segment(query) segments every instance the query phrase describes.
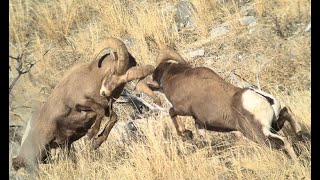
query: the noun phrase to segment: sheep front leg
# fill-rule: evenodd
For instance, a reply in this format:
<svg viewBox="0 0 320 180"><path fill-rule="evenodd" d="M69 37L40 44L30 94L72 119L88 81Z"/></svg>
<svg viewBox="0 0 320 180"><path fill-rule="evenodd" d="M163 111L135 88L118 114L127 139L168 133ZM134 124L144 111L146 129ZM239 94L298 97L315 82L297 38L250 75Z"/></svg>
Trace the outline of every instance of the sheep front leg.
<svg viewBox="0 0 320 180"><path fill-rule="evenodd" d="M81 111L82 110L88 110L88 107L95 112L96 112L96 119L94 123L88 131L87 134L88 138L91 139L98 133L101 123L102 120L105 114L105 110L104 107L96 103L91 101L87 101L84 105L78 105L76 108L76 109Z"/></svg>
<svg viewBox="0 0 320 180"><path fill-rule="evenodd" d="M152 98L154 102L155 103L160 106L161 105L161 101L159 97L155 94L149 86L157 88L159 88L158 82L157 84L155 81L148 80L147 78L145 79L144 79L138 82L136 86L136 90L139 92L141 92Z"/></svg>
<svg viewBox="0 0 320 180"><path fill-rule="evenodd" d="M276 134L270 132L270 135L269 133L268 137L271 141L278 149L282 149L287 152L288 156L292 159L296 160L297 158L297 156L293 148L289 142L288 141L288 140L283 137L280 136Z"/></svg>
<svg viewBox="0 0 320 180"><path fill-rule="evenodd" d="M113 111L112 111L110 116L110 120L107 123L104 129L98 136L99 137L95 139L92 147L93 147L94 151L95 150L100 147L102 143L106 141L111 130L115 124L118 120L118 118L117 114Z"/></svg>
<svg viewBox="0 0 320 180"><path fill-rule="evenodd" d="M194 116L195 122L196 132L198 136L202 139L206 138L205 137L205 128L203 124L202 126L202 124L197 122L196 118Z"/></svg>
<svg viewBox="0 0 320 180"><path fill-rule="evenodd" d="M98 132L100 128L101 122L104 116L105 112L105 111L102 107L102 109L95 110L97 114L96 120L91 128L88 130L87 135L89 139L92 139Z"/></svg>
<svg viewBox="0 0 320 180"><path fill-rule="evenodd" d="M173 110L175 109L171 108L169 110L169 114L173 122L176 129L178 135L185 138L189 139L193 139L193 135L191 131L190 130L186 130L185 127L184 123L180 122L181 123L178 123L177 118L177 113ZM181 131L180 129L181 127Z"/></svg>

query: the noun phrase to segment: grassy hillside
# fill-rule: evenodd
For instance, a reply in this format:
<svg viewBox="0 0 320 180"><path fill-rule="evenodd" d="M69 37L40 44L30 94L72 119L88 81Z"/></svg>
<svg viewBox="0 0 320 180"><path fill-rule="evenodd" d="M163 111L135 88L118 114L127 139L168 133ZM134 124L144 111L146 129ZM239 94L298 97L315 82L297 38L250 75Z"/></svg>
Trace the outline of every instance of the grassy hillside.
<svg viewBox="0 0 320 180"><path fill-rule="evenodd" d="M181 1L129 0L59 0L55 1L41 0L9 0L9 48L11 56L16 57L22 54L21 65L26 69L34 63L29 72L21 75L14 86L9 97L9 125L25 125L34 111L48 96L66 71L75 63L89 61L95 49L104 38L112 36L122 39L139 64L154 64L160 46L164 44L174 46L188 62L194 66L205 66L211 68L226 80L237 86L244 86L249 84L258 85L264 90L271 93L281 100L282 105L290 107L293 115L307 132L311 131L310 103L311 89L310 67L311 63L311 33L305 29L310 21L310 0L251 0L247 1L229 0L189 0L192 4L189 13L193 15L185 27L180 26L183 21L177 14L177 8L181 5ZM88 140L82 139L75 143L77 162L76 166L64 155L48 164L40 166L39 179L235 179L310 179L311 165L311 143L298 142L288 124L280 134L286 136L294 146L299 155L299 161L290 161L284 153L254 144L245 140L235 138L231 133L207 132L206 138L209 143L205 144L198 142L184 142L177 136L174 128L167 114L150 114L148 123L142 126L140 130L144 137L137 141L125 139L116 129L112 130L108 139L97 152L89 151ZM11 168L11 157L17 153L18 144L13 142L10 145L10 177L27 177L26 173L22 170L17 173ZM130 115L129 107L122 104L116 104L116 109L122 122ZM17 61L10 58L9 80L11 84L18 74L16 70ZM213 34L223 23L228 25L222 35ZM188 117L180 117L187 123L189 128L194 130L193 120ZM204 50L204 55L193 57L192 52L196 50ZM249 16L256 22L249 24L245 20Z"/></svg>

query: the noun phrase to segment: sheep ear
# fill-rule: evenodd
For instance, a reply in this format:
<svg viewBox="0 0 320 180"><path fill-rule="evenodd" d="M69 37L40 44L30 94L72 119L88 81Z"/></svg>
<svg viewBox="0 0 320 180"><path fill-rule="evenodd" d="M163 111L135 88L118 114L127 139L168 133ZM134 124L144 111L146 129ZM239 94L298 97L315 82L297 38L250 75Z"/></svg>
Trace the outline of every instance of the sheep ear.
<svg viewBox="0 0 320 180"><path fill-rule="evenodd" d="M128 82L133 80L142 78L147 76L153 73L154 69L155 68L151 65L147 65L143 66L138 66L130 68L126 73L126 74L123 75L122 78L124 82Z"/></svg>

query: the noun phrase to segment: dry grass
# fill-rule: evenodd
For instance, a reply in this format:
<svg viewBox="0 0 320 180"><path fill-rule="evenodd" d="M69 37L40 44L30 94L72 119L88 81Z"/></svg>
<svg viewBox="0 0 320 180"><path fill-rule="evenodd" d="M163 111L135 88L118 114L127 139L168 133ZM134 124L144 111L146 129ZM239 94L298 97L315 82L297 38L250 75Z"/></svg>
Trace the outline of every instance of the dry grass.
<svg viewBox="0 0 320 180"><path fill-rule="evenodd" d="M293 141L302 153L297 161L290 161L285 154L268 148L259 146L251 142L235 139L232 135L225 133L220 133L208 132L206 138L209 144L200 146L190 142L184 142L173 133L176 133L169 117L160 114L160 116L148 118L149 123L139 127L141 139L137 141L129 140L127 136L123 137L119 132L124 132L119 128L114 128L111 133L107 142L103 144L97 152L90 151L88 141L82 139L75 143L77 161L76 165L64 154L57 159L46 165L40 165L40 170L39 179L150 179L259 179L310 179L310 144ZM21 170L18 174L21 177L26 177L25 172Z"/></svg>
<svg viewBox="0 0 320 180"><path fill-rule="evenodd" d="M244 83L236 74L245 79L248 83L257 85L256 74L260 71L259 77L261 88L273 94L280 99L283 105L289 106L295 118L301 123L304 130L310 132L311 123L310 108L311 85L310 70L311 61L310 44L310 33L303 30L310 21L310 0L252 0L250 4L256 14L257 24L251 29L236 22L242 17L243 1L231 0L193 0L195 29L178 31L175 25L175 8L163 2L141 0L137 2L129 0L61 0L55 1L9 0L9 42L10 54L16 56L21 52L27 42L32 41L25 50L24 63L37 61L31 72L22 76L14 88L10 97L10 124L14 124L18 121L26 121L31 115L34 109L30 108L22 110L20 106L34 106L35 101L44 101L69 67L78 62L89 61L93 52L103 38L113 36L124 39L133 39L134 43L128 45L129 50L140 64L155 64L155 59L160 45L167 44L176 47L192 66L206 66L211 68L228 81L242 87ZM108 140L98 152L89 151L88 142L82 139L75 143L78 161L76 166L65 156L46 165L40 165L39 179L235 179L310 179L311 163L311 143L298 143L288 125L282 135L288 136L300 154L299 161L291 161L281 152L264 147L242 140L235 140L231 134L208 132L207 140L212 144L201 147L179 139L169 118L165 115L149 116L151 122L141 128L145 137L142 141L124 141L116 130L112 131ZM216 38L210 37L209 31L224 21L232 25L228 33ZM203 57L189 58L188 51L203 48L207 54ZM128 106L117 105L119 116L125 119ZM10 174L26 177L25 171L13 172L10 162ZM11 145L10 157L16 153L16 145ZM187 121L190 128L194 129L191 118L182 118ZM12 67L9 76L10 80L17 75ZM13 68L16 62L9 60ZM169 1L176 5L178 1Z"/></svg>

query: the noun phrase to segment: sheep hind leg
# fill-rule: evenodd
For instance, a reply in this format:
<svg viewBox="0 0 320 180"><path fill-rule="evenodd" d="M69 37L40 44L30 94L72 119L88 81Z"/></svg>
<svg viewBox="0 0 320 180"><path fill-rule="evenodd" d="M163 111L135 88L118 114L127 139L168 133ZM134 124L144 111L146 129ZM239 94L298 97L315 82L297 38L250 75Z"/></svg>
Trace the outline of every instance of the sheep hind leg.
<svg viewBox="0 0 320 180"><path fill-rule="evenodd" d="M93 142L92 147L95 150L100 147L102 143L106 141L111 130L115 124L118 120L118 118L117 114L113 111L112 111L110 116L110 120L107 123L104 129Z"/></svg>
<svg viewBox="0 0 320 180"><path fill-rule="evenodd" d="M71 144L73 143L68 142L67 143L66 147L64 147L65 151L66 151L67 157L68 157L71 159L71 163L72 161L75 165L77 163L76 152L76 151L73 145Z"/></svg>
<svg viewBox="0 0 320 180"><path fill-rule="evenodd" d="M268 137L271 141L272 142L273 142L278 149L282 149L285 150L291 159L297 159L297 156L293 148L286 138L280 136L271 132L270 132L268 136Z"/></svg>
<svg viewBox="0 0 320 180"><path fill-rule="evenodd" d="M96 112L96 119L94 123L88 131L87 134L88 138L91 139L97 134L100 128L101 122L103 118L105 115L105 109L100 105L96 103L91 101L87 101L84 105L77 105L76 108L79 111L84 111L91 110L95 112Z"/></svg>
<svg viewBox="0 0 320 180"><path fill-rule="evenodd" d="M178 135L184 138L189 139L193 139L193 135L191 131L190 130L186 130L185 127L184 123L180 121L177 121L177 115L173 108L170 108L169 110L169 114L176 129Z"/></svg>
<svg viewBox="0 0 320 180"><path fill-rule="evenodd" d="M248 139L262 145L268 146L267 140L269 139L270 141L274 143L271 145L275 145L277 149L282 149L286 151L290 158L295 159L297 158L292 146L290 144L285 138L271 132L267 128L263 127L253 126L255 125L249 126L247 124L248 129L252 129L250 131L241 129L242 134Z"/></svg>
<svg viewBox="0 0 320 180"><path fill-rule="evenodd" d="M285 107L283 108L282 108L279 114L279 117L276 123L275 127L272 127L277 131L281 130L286 120L287 121L290 123L291 127L293 130L295 134L298 138L299 140L303 140L309 137L303 137L309 135L305 134L301 131L301 127L299 123L291 116L286 107Z"/></svg>

